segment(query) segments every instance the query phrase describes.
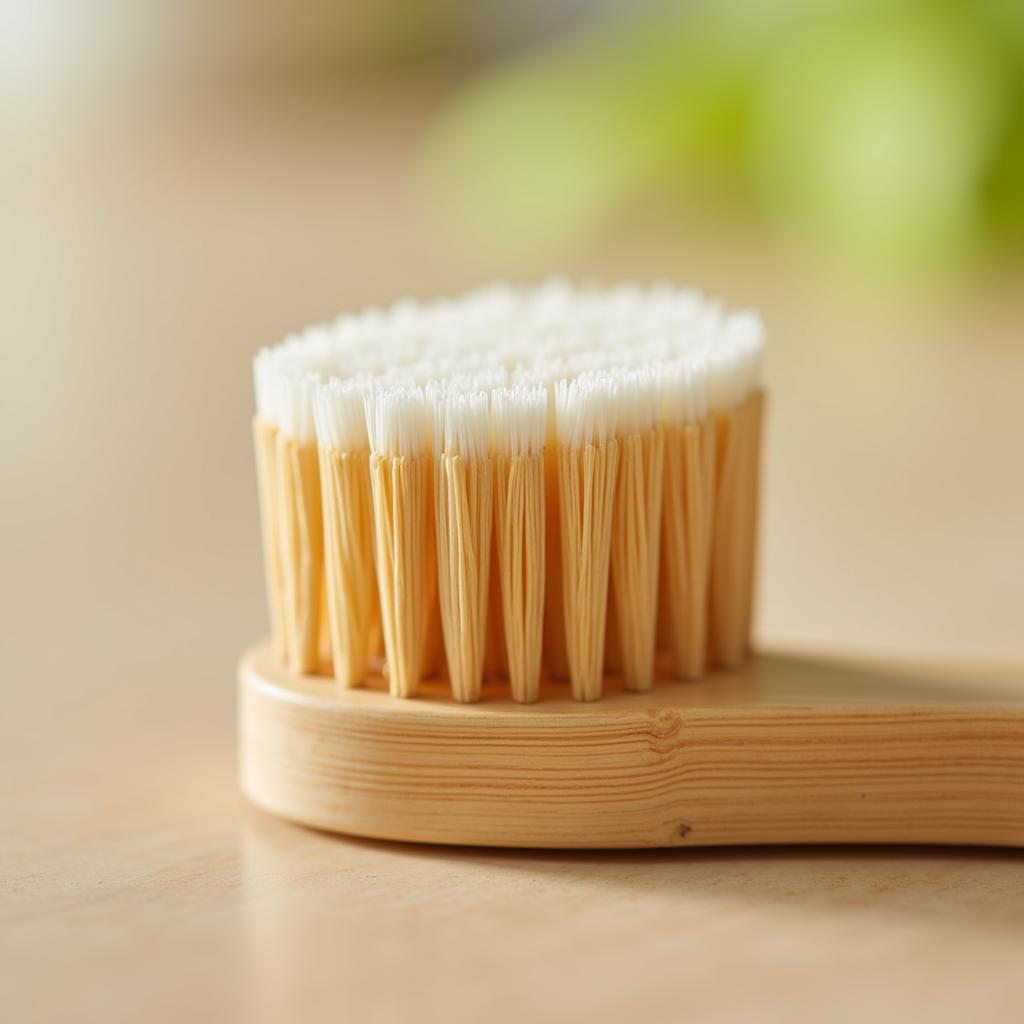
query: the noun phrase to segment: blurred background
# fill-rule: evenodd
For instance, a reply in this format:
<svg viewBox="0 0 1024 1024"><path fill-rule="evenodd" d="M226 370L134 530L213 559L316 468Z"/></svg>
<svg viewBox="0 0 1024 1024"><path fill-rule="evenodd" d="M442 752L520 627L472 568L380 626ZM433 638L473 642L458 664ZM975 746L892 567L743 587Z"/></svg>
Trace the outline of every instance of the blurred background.
<svg viewBox="0 0 1024 1024"><path fill-rule="evenodd" d="M806 650L1018 665L1024 662L1024 8L1016 1L688 3L311 0L0 0L0 211L5 444L1 447L3 619L13 648L12 696L38 723L102 712L117 729L153 713L190 723L186 744L229 729L234 657L265 630L251 441L251 354L288 331L357 306L462 289L496 277L660 278L695 284L733 304L760 308L769 327L769 406L758 631L762 643Z"/></svg>
<svg viewBox="0 0 1024 1024"><path fill-rule="evenodd" d="M965 681L1024 680L1024 12L1020 0L921 2L553 0L0 0L0 595L6 707L0 718L0 921L0 998L34 1019L83 1019L227 1018L240 1003L257 1019L282 1019L305 1005L359 1005L407 974L436 976L427 1004L451 1006L467 967L450 950L481 934L471 972L494 968L494 921L536 919L542 981L568 954L621 966L621 932L604 918L576 918L607 939L599 961L553 918L535 873L562 880L576 905L648 907L674 936L703 934L723 966L705 981L705 1003L681 997L669 964L696 962L655 935L637 947L636 988L681 1005L763 1008L785 991L787 1004L831 1008L835 964L852 965L848 994L913 1020L924 992L941 991L949 1020L1007 994L1020 905L1015 862L951 852L934 859L745 853L682 859L550 861L329 840L246 810L234 780L234 674L237 655L266 631L251 434L251 355L289 331L347 309L462 290L494 278L670 279L761 311L768 327L766 439L757 635L761 645L828 655L920 659ZM514 1012L530 951L515 949L494 996ZM731 984L737 962L771 973L763 992ZM401 893L411 909L380 912L376 891ZM876 933L859 913L871 904L879 911ZM493 876L517 877L502 899Z"/></svg>

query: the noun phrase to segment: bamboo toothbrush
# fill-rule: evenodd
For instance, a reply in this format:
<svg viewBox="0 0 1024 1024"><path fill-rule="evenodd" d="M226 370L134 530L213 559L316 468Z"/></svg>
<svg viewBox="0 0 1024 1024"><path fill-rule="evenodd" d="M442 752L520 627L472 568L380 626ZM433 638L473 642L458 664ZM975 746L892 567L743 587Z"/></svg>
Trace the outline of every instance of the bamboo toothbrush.
<svg viewBox="0 0 1024 1024"><path fill-rule="evenodd" d="M245 792L269 811L324 829L418 841L528 846L619 847L751 842L901 841L1024 844L1024 704L800 660L750 655L763 399L760 377L764 330L756 314L728 310L690 289L627 284L608 289L553 281L528 289L492 286L459 298L364 311L288 338L255 358L256 416L253 423L271 640L243 657L240 670L240 772Z"/></svg>

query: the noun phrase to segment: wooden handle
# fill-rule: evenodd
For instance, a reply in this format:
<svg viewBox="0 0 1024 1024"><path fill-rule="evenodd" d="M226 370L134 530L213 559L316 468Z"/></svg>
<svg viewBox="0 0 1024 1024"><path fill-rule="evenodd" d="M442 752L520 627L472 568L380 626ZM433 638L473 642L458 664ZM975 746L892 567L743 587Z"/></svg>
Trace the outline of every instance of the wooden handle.
<svg viewBox="0 0 1024 1024"><path fill-rule="evenodd" d="M1024 701L1020 685L1000 689L918 679L791 657L761 656L739 670L685 683L662 680L647 694L624 693L616 680L606 680L604 700L588 705L560 698L527 706L514 704L499 684L486 685L482 704L452 702L443 683L424 683L419 700L401 701L388 696L386 681L372 676L365 690L343 690L324 678L291 675L264 644L244 655L238 671L241 787L254 803L270 812L318 828L372 837L425 842L526 847L643 847L767 843L932 843L1024 846Z"/></svg>

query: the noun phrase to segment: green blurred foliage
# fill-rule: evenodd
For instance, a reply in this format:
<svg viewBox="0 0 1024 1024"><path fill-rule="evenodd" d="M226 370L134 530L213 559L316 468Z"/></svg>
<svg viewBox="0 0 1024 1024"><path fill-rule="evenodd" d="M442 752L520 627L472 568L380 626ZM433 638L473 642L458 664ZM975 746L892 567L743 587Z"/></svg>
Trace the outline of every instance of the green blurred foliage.
<svg viewBox="0 0 1024 1024"><path fill-rule="evenodd" d="M578 246L629 205L658 196L697 210L753 212L759 221L863 267L888 272L942 271L1024 248L1024 4L1010 0L913 0L863 3L703 4L657 8L596 23L490 69L464 89L438 123L427 152L426 177L446 216L505 249Z"/></svg>

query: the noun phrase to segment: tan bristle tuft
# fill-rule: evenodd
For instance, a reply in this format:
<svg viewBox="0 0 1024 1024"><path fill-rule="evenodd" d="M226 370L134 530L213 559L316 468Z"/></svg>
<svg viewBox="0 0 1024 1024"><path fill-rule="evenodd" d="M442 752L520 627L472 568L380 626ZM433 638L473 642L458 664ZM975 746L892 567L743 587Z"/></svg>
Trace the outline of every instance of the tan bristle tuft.
<svg viewBox="0 0 1024 1024"><path fill-rule="evenodd" d="M563 598L567 661L574 698L587 701L598 699L602 693L609 570L613 514L619 447L615 436L617 381L610 375L600 374L559 382L556 393Z"/></svg>
<svg viewBox="0 0 1024 1024"><path fill-rule="evenodd" d="M623 373L618 381L619 465L612 533L612 573L621 665L625 685L628 690L648 690L654 685L659 565L661 532L664 455L664 429L658 418L660 396L658 378L646 368Z"/></svg>
<svg viewBox="0 0 1024 1024"><path fill-rule="evenodd" d="M374 517L365 406L368 388L364 381L332 379L318 388L313 402L319 446L324 529L325 569L329 625L335 677L344 688L363 685L379 628L379 600L374 568Z"/></svg>
<svg viewBox="0 0 1024 1024"><path fill-rule="evenodd" d="M424 395L421 388L379 386L368 400L368 419L371 448L370 465L374 514L376 562L385 654L390 691L394 696L409 697L416 695L424 668L428 621L435 581L434 554L435 548L431 525L431 471Z"/></svg>
<svg viewBox="0 0 1024 1024"><path fill-rule="evenodd" d="M496 455L495 478L495 515L503 633L509 682L513 699L524 704L538 700L543 646L545 583L545 475L544 447L547 422L547 393L541 385L520 385L497 390L492 395L492 426Z"/></svg>
<svg viewBox="0 0 1024 1024"><path fill-rule="evenodd" d="M435 397L435 423L440 423L435 488L439 602L451 690L456 700L467 702L479 700L483 676L489 589L493 488L493 468L488 451L489 419L488 396L482 392L450 392Z"/></svg>
<svg viewBox="0 0 1024 1024"><path fill-rule="evenodd" d="M369 386L366 381L355 379L341 380L334 377L318 387L314 396L314 418L317 437L320 445L337 451L348 452L366 452L369 447L369 437L367 428L366 407Z"/></svg>

